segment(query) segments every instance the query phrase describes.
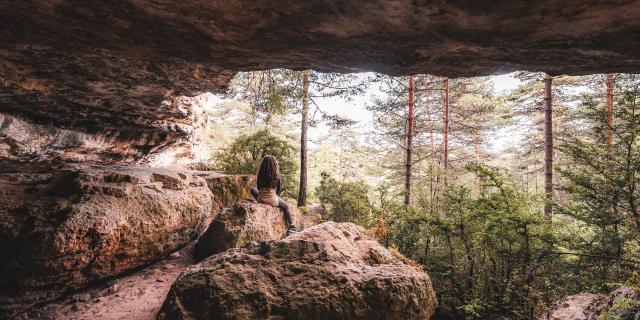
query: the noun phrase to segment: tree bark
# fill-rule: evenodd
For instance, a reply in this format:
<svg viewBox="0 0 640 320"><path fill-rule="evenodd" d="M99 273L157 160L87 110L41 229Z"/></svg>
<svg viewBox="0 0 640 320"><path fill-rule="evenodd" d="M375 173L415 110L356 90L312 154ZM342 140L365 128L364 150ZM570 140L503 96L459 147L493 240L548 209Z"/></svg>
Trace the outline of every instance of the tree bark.
<svg viewBox="0 0 640 320"><path fill-rule="evenodd" d="M544 214L546 221L550 224L552 215L553 179L553 130L552 107L552 77L546 74L543 76L544 86L544 112L545 134L545 186L544 191L545 191Z"/></svg>
<svg viewBox="0 0 640 320"><path fill-rule="evenodd" d="M434 175L436 172L436 151L434 141L433 127L432 124L429 96L429 83L425 81L425 90L426 108L427 120L429 124L429 134L431 155L430 158L430 182L431 210L432 213L433 209L433 199L435 196L435 191L436 187L435 182Z"/></svg>
<svg viewBox="0 0 640 320"><path fill-rule="evenodd" d="M474 150L475 162L480 165L481 159L481 148L480 143L481 139L479 135L479 133L475 138L476 142L475 143ZM480 176L476 176L475 179L476 189L476 193L478 197L481 193L480 188Z"/></svg>
<svg viewBox="0 0 640 320"><path fill-rule="evenodd" d="M606 152L607 162L611 161L612 154L613 134L613 91L614 85L613 78L613 74L606 74L606 84L607 88L606 97L606 109L607 123L608 127L606 133L607 131ZM610 215L614 215L613 207L609 207L608 212ZM607 169L607 178L611 180L611 173ZM617 235L617 224L615 229ZM618 250L619 253L622 250Z"/></svg>
<svg viewBox="0 0 640 320"><path fill-rule="evenodd" d="M444 147L443 164L445 172L445 185L447 181L446 173L447 175L449 160L448 144L449 122L449 79L446 79L444 83L444 124L443 141Z"/></svg>
<svg viewBox="0 0 640 320"><path fill-rule="evenodd" d="M607 130L607 155L609 158L611 151L613 139L612 141L613 110L613 93L614 85L613 74L607 74L606 76L607 94L606 105L607 119L607 123L609 127Z"/></svg>
<svg viewBox="0 0 640 320"><path fill-rule="evenodd" d="M408 116L407 139L406 151L405 174L405 197L404 201L405 205L409 205L411 201L411 178L412 156L412 147L414 119L414 80L413 75L409 75L409 95Z"/></svg>
<svg viewBox="0 0 640 320"><path fill-rule="evenodd" d="M305 70L303 73L303 91L302 104L301 117L300 156L300 175L298 201L297 206L306 206L307 190L307 140L308 118L307 120L309 105L309 71Z"/></svg>

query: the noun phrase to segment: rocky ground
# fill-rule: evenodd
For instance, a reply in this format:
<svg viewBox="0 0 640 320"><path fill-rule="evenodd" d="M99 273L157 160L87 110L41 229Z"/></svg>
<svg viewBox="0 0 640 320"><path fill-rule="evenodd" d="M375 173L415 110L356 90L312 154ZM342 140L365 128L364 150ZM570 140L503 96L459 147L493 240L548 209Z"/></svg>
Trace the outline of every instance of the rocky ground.
<svg viewBox="0 0 640 320"><path fill-rule="evenodd" d="M626 286L622 286L607 294L581 293L567 297L553 304L550 309L546 313L539 316L536 320L640 320L640 288Z"/></svg>
<svg viewBox="0 0 640 320"><path fill-rule="evenodd" d="M181 319L185 318L254 319L280 318L289 319L428 319L437 304L429 276L402 257L390 252L367 234L365 230L352 224L327 222L317 225L311 214L292 209L294 224L305 229L292 235L287 234L288 226L280 209L247 199L252 177L196 171L112 165L54 164L48 163L0 164L0 256L5 257L0 267L0 319Z"/></svg>
<svg viewBox="0 0 640 320"><path fill-rule="evenodd" d="M44 320L73 319L100 319L105 320L128 319L133 320L154 319L162 304L173 282L184 269L196 262L193 257L194 243L191 243L167 258L120 278L105 282L92 288L78 291L52 303L34 309L17 317L17 319L40 319Z"/></svg>

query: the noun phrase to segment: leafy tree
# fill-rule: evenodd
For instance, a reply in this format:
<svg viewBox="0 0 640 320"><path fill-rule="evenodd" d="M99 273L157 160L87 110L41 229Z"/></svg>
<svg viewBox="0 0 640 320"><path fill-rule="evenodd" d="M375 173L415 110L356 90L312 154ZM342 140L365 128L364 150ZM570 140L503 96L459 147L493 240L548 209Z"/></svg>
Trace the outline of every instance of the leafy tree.
<svg viewBox="0 0 640 320"><path fill-rule="evenodd" d="M370 217L371 207L367 194L369 189L363 182L343 181L338 181L332 177L329 173L322 172L320 184L316 189L316 194L320 201L322 212L322 218L325 220L330 220L338 222L354 222L363 224L367 222Z"/></svg>
<svg viewBox="0 0 640 320"><path fill-rule="evenodd" d="M235 78L232 84L232 96L244 100L252 106L254 122L261 118L269 125L275 125L279 117L291 112L300 113L300 172L298 202L299 207L306 205L307 191L307 134L308 126L314 126L317 122L322 121L335 128L351 125L354 121L335 115L329 114L322 110L314 99L319 98L341 97L348 99L355 95L363 93L367 86L367 81L358 81L358 77L351 74L325 73L315 72L310 70L300 71L281 69L241 73Z"/></svg>
<svg viewBox="0 0 640 320"><path fill-rule="evenodd" d="M212 165L215 169L231 173L246 174L255 174L260 164L261 159L266 155L274 155L278 160L282 176L283 186L283 192L288 196L295 196L296 192L296 174L298 169L294 158L295 148L291 146L288 142L272 134L266 129L262 129L250 135L244 135L239 137L228 147L223 149L215 155L213 164Z"/></svg>
<svg viewBox="0 0 640 320"><path fill-rule="evenodd" d="M622 90L615 102L614 120L612 126L608 122L602 98L587 97L581 107L580 112L583 126L590 129L568 137L561 142L560 149L568 159L567 165L559 170L565 181L564 189L568 194L568 200L558 208L563 213L583 223L588 231L578 238L571 242L571 249L587 254L637 260L639 255L637 249L640 244L640 191L638 187L640 175L640 95L637 76L619 77ZM619 281L628 274L627 266L618 264L621 260L604 261L592 271L599 275L600 289L604 290L607 282ZM612 133L612 145L608 147L607 138Z"/></svg>

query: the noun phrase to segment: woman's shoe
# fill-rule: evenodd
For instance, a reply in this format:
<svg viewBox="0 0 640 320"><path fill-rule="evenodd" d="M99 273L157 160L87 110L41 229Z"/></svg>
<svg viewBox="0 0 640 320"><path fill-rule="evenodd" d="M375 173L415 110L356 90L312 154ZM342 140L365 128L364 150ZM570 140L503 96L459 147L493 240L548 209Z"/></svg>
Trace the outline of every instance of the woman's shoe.
<svg viewBox="0 0 640 320"><path fill-rule="evenodd" d="M291 227L290 225L287 231L287 236L298 232L297 228L295 226L291 225Z"/></svg>

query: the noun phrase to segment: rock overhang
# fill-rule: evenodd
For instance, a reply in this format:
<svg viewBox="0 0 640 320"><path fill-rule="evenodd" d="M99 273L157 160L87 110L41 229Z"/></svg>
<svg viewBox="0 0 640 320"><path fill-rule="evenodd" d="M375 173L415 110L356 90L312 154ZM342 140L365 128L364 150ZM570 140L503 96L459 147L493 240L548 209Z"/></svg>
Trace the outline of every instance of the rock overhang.
<svg viewBox="0 0 640 320"><path fill-rule="evenodd" d="M482 1L379 1L331 0L313 1L267 0L245 1L211 1L189 0L174 2L142 0L117 2L57 1L31 0L4 4L0 19L0 112L18 116L32 122L90 133L99 133L125 141L137 141L143 153L190 138L194 120L174 99L181 96L194 96L204 91L223 92L235 72L274 68L307 69L340 72L376 71L391 74L426 73L450 77L489 75L517 70L545 71L551 74L582 74L606 72L640 72L640 28L640 1Z"/></svg>

